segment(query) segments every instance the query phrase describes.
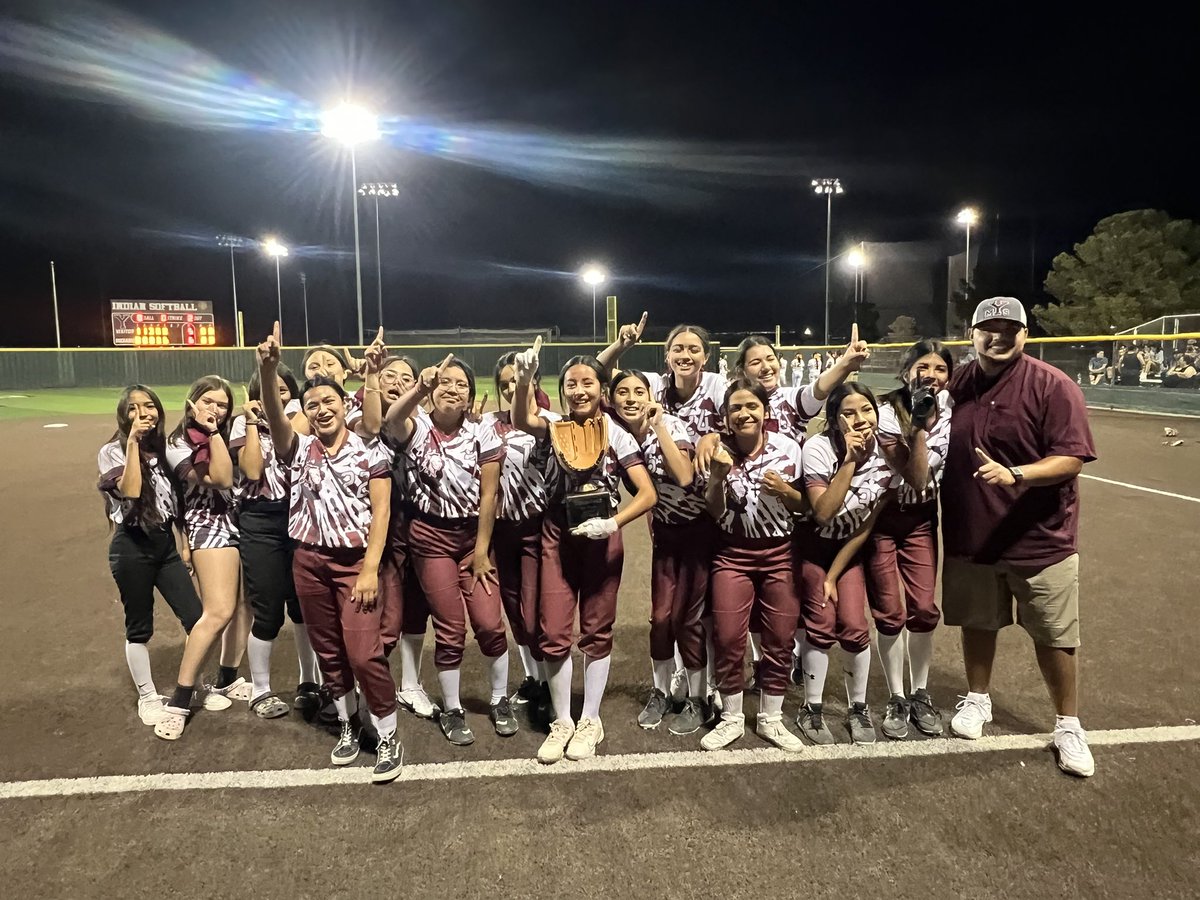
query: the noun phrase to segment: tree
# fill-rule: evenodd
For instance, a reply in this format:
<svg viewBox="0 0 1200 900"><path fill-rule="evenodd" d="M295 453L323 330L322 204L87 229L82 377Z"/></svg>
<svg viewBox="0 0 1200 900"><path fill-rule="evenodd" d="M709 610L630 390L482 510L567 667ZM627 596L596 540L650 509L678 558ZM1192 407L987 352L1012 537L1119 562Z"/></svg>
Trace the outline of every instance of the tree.
<svg viewBox="0 0 1200 900"><path fill-rule="evenodd" d="M916 338L916 321L913 317L905 315L899 315L888 327L884 342L889 343L913 343Z"/></svg>
<svg viewBox="0 0 1200 900"><path fill-rule="evenodd" d="M1050 334L1106 334L1166 315L1200 311L1200 226L1188 219L1171 219L1166 212L1155 210L1135 210L1103 218L1084 242L1075 245L1073 253L1059 253L1045 282L1046 291L1059 302L1045 306L1036 306L1033 312L1041 326Z"/></svg>

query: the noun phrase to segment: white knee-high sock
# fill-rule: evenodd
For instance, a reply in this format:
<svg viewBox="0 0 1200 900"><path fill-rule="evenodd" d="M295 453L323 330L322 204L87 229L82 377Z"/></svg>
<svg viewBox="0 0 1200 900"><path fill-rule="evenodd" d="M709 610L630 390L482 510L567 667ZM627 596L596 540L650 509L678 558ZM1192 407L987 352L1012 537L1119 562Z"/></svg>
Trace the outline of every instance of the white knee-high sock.
<svg viewBox="0 0 1200 900"><path fill-rule="evenodd" d="M669 659L667 660L652 660L652 675L654 688L669 696L671 692L671 682L675 664L675 660Z"/></svg>
<svg viewBox="0 0 1200 900"><path fill-rule="evenodd" d="M783 695L770 695L760 692L760 715L767 717L780 716L782 712L784 697Z"/></svg>
<svg viewBox="0 0 1200 900"><path fill-rule="evenodd" d="M369 714L372 723L380 737L384 739L389 739L394 736L397 726L397 714L395 711L383 717L376 716L373 712Z"/></svg>
<svg viewBox="0 0 1200 900"><path fill-rule="evenodd" d="M904 695L903 673L904 667L906 644L904 636L907 632L903 631L895 635L886 635L877 631L876 638L876 645L884 673L890 695Z"/></svg>
<svg viewBox="0 0 1200 900"><path fill-rule="evenodd" d="M538 671L537 664L533 657L532 652L529 647L518 645L518 650L525 678L538 678Z"/></svg>
<svg viewBox="0 0 1200 900"><path fill-rule="evenodd" d="M802 643L802 659L805 676L804 689L806 704L820 704L823 700L823 692L829 665L829 651L816 648L805 639Z"/></svg>
<svg viewBox="0 0 1200 900"><path fill-rule="evenodd" d="M843 652L844 662L844 681L846 689L848 703L865 703L870 665L870 649L869 647L855 653Z"/></svg>
<svg viewBox="0 0 1200 900"><path fill-rule="evenodd" d="M552 705L556 720L573 722L570 705L571 701L571 685L573 674L573 662L569 653L565 658L558 660L546 660L545 664L547 669Z"/></svg>
<svg viewBox="0 0 1200 900"><path fill-rule="evenodd" d="M906 631L910 674L910 684L913 691L927 689L927 683L932 661L934 632L915 633Z"/></svg>
<svg viewBox="0 0 1200 900"><path fill-rule="evenodd" d="M741 717L743 714L743 702L744 696L742 692L738 692L728 694L721 692L722 708L722 718L731 717Z"/></svg>
<svg viewBox="0 0 1200 900"><path fill-rule="evenodd" d="M693 700L698 701L704 700L706 696L705 691L705 669L687 669L688 693L688 697Z"/></svg>
<svg viewBox="0 0 1200 900"><path fill-rule="evenodd" d="M705 636L707 660L705 672L706 683L705 686L705 697L715 694L717 691L715 672L715 651L712 634L711 620L705 622Z"/></svg>
<svg viewBox="0 0 1200 900"><path fill-rule="evenodd" d="M410 635L406 634L401 637L399 648L401 665L401 691L417 690L420 686L420 666L424 634Z"/></svg>
<svg viewBox="0 0 1200 900"><path fill-rule="evenodd" d="M247 642L247 653L253 689L253 697L257 698L270 693L270 665L273 642L260 639L251 634Z"/></svg>
<svg viewBox="0 0 1200 900"><path fill-rule="evenodd" d="M305 684L320 683L319 661L310 641L306 626L293 623L292 630L299 666L299 684Z"/></svg>
<svg viewBox="0 0 1200 900"><path fill-rule="evenodd" d="M611 656L595 659L585 656L584 687L584 694L582 718L600 719L600 707L606 686L610 668ZM674 665L672 660L669 664Z"/></svg>
<svg viewBox="0 0 1200 900"><path fill-rule="evenodd" d="M133 643L126 641L125 646L125 653L128 667L140 699L148 699L158 696L152 676L150 658L147 643Z"/></svg>
<svg viewBox="0 0 1200 900"><path fill-rule="evenodd" d="M340 721L348 721L358 710L358 700L356 691L352 691L342 697L334 700L334 704Z"/></svg>
<svg viewBox="0 0 1200 900"><path fill-rule="evenodd" d="M506 649L503 654L490 660L491 704L495 704L508 695L509 657L509 653Z"/></svg>
<svg viewBox="0 0 1200 900"><path fill-rule="evenodd" d="M674 666L674 671L683 671L685 667L684 666L678 643L674 644L674 654L673 658Z"/></svg>
<svg viewBox="0 0 1200 900"><path fill-rule="evenodd" d="M758 663L762 657L761 644L761 634L751 632L749 635L749 641L751 650L751 654L753 663Z"/></svg>
<svg viewBox="0 0 1200 900"><path fill-rule="evenodd" d="M460 694L460 668L438 670L438 680L443 699L443 709L447 711L461 709Z"/></svg>

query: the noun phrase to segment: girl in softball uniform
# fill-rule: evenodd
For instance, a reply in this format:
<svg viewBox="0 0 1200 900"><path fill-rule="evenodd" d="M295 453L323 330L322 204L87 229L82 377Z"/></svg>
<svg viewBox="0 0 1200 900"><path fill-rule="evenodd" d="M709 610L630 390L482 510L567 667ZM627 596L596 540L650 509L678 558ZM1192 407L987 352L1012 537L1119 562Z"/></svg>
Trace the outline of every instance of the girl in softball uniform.
<svg viewBox="0 0 1200 900"><path fill-rule="evenodd" d="M927 684L932 657L934 631L941 617L935 597L938 556L938 489L949 440L951 417L945 388L954 368L952 354L937 340L921 340L906 351L899 376L902 386L880 398L877 440L894 469L902 474L895 502L886 505L872 529L866 557L867 588L877 632L877 645L890 695L881 730L890 738L905 738L909 721L926 736L942 734L941 718L928 693ZM913 416L913 393L922 389L933 393L934 406L923 420ZM906 655L909 663L910 691L904 692L903 673Z"/></svg>
<svg viewBox="0 0 1200 900"><path fill-rule="evenodd" d="M510 737L519 729L508 698L508 650L495 571L489 552L502 448L495 444L487 453L480 450L483 423L470 414L475 397L474 373L466 363L450 355L438 366L428 367L419 374L416 385L389 408L385 425L389 439L411 460L413 474L411 502L414 508L408 538L414 568L428 602L435 632L435 662L444 703L439 722L443 734L452 743L463 747L475 741L460 700L460 675L468 621L490 669L490 719L497 734ZM432 407L429 415L416 415L419 402L428 396Z"/></svg>
<svg viewBox="0 0 1200 900"><path fill-rule="evenodd" d="M248 701L249 688L236 672L245 644L243 624L248 631L248 616L242 615L234 625L235 614L239 613L240 563L233 491L233 464L228 447L233 392L225 380L212 374L199 379L188 389L185 415L167 441L165 458L177 481L184 485L183 508L184 526L200 588L203 614L192 630L183 654L176 689L167 709L169 715L154 728L156 736L173 741L181 736L202 666L213 645L220 639L221 649L219 685L208 691L205 702L206 709L224 709L231 705L228 695Z"/></svg>
<svg viewBox="0 0 1200 900"><path fill-rule="evenodd" d="M866 616L867 602L865 578L861 558L855 557L830 586L836 596L827 596L826 582L837 554L884 500L895 475L877 441L877 402L869 389L851 381L834 389L826 404L826 430L806 442L803 449L804 481L815 525L800 534L802 613L805 634L802 644L805 702L797 721L803 735L818 744L833 743L833 737L824 723L822 701L831 648L840 644L845 656L845 683L849 710L847 724L853 743L872 743L876 736L865 697L870 664L870 634Z"/></svg>
<svg viewBox="0 0 1200 900"><path fill-rule="evenodd" d="M165 460L164 412L157 394L140 383L126 387L118 401L116 411L117 430L98 453L99 489L105 499L107 516L114 526L109 551L109 568L118 587L125 616L125 655L138 695L138 714L144 724L158 726L168 715L153 680L147 645L153 634L153 606L156 587L189 634L203 612L190 576L191 554L184 541L185 558L180 558L172 526L177 520L179 510L176 487Z"/></svg>
<svg viewBox="0 0 1200 900"><path fill-rule="evenodd" d="M292 575L292 541L288 534L288 471L276 455L261 403L261 381L257 369L250 378L243 414L234 420L229 445L237 466L238 523L242 567L246 599L254 616L247 647L252 686L250 707L260 718L275 718L288 714L288 705L270 689L270 663L273 644L283 625L285 610L292 623L299 664L299 677L294 703L303 714L315 713L320 704L318 693L319 669L301 614ZM280 400L288 417L300 414L299 388L290 369L281 363L276 373Z"/></svg>
<svg viewBox="0 0 1200 900"><path fill-rule="evenodd" d="M651 399L651 383L647 377L634 369L617 373L609 390L612 408L638 442L658 495L651 522L652 544L650 646L653 680L651 696L637 719L640 727L656 728L670 710L671 681L675 667L675 647L679 649L687 676L687 697L680 712L671 718L668 728L674 734L689 734L698 730L704 719L702 707L706 697L705 671L707 662L703 619L708 588L714 535L713 524L705 509L703 494L696 488L692 457L695 445L683 420L667 413Z"/></svg>
<svg viewBox="0 0 1200 900"><path fill-rule="evenodd" d="M567 419L582 434L607 436L594 466L582 473L567 469L555 451L547 462L548 508L543 523L539 602L539 623L555 718L537 756L541 763L555 763L563 757L581 759L593 756L604 736L600 707L609 671L617 597L624 557L620 527L650 511L657 496L636 441L600 407L607 378L603 366L593 357L580 356L569 359L560 372L559 389ZM513 424L539 441L547 439L552 423L543 413L533 417L529 393L538 362L540 337L531 349L516 356L517 384L512 407ZM581 635L578 646L585 658L583 711L577 726L571 719L572 639L577 609ZM602 512L568 530L565 504L568 496L597 491L607 506ZM619 487L623 476L636 493L626 506L618 511Z"/></svg>
<svg viewBox="0 0 1200 900"><path fill-rule="evenodd" d="M797 752L803 745L783 724L782 709L787 683L791 646L800 608L795 585L792 534L795 521L793 513L804 507L798 487L801 475L801 446L785 435L766 428L770 397L762 384L741 379L731 383L724 402L728 435L713 453L705 495L708 510L720 527L712 565L711 590L716 673L723 709L715 728L701 739L703 749L714 750L728 746L744 734L743 692L745 687L744 658L752 608L758 606L762 625L762 657L759 667L760 706L756 726L757 734L781 749Z"/></svg>
<svg viewBox="0 0 1200 900"><path fill-rule="evenodd" d="M257 348L264 406L276 455L289 469L289 534L296 542L293 560L293 576L305 624L340 721L340 737L330 756L333 765L348 765L358 758L360 725L356 681L367 703L372 723L378 735L373 781L384 782L397 778L402 764L402 749L397 738L395 686L383 649L378 598L378 572L386 542L390 502L390 472L386 458L376 445L374 449L346 427L344 390L335 382L322 376L306 382L301 391L301 405L312 434L298 435L285 415L277 384L279 323L272 335Z"/></svg>
<svg viewBox="0 0 1200 900"><path fill-rule="evenodd" d="M531 719L548 727L551 719L548 678L540 646L537 619L538 584L540 575L543 519L548 500L545 473L550 447L549 440L539 440L513 426L511 408L516 390L515 351L500 356L496 364L494 378L500 410L483 416L484 427L480 450L501 449L496 517L492 540L501 599L521 660L524 678L511 699L516 705L533 704ZM552 421L560 418L539 405L534 391L530 396L535 405L529 416L544 415Z"/></svg>

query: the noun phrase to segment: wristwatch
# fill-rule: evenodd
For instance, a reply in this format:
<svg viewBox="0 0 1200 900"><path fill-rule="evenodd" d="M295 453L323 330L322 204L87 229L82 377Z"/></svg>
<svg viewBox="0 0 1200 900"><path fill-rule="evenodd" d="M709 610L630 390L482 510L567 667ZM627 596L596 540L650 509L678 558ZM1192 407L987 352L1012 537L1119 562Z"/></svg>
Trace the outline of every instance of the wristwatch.
<svg viewBox="0 0 1200 900"><path fill-rule="evenodd" d="M1022 469L1018 466L1013 466L1008 469L1013 476L1016 483L1020 483L1023 482L1024 476Z"/></svg>

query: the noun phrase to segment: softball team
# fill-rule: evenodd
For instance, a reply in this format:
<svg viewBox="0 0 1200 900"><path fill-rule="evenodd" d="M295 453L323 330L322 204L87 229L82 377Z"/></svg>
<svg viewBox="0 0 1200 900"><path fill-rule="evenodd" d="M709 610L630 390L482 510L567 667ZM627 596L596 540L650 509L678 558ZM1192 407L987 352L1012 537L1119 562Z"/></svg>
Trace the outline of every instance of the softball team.
<svg viewBox="0 0 1200 900"><path fill-rule="evenodd" d="M477 740L463 705L460 672L469 626L485 660L490 729L505 738L520 731L518 711L546 734L536 755L544 763L590 758L605 738L600 709L608 681L624 555L621 527L648 513L652 542L649 615L650 694L636 722L687 736L710 724L699 746L718 751L744 736L744 691L758 689L757 735L793 753L805 745L783 721L789 672L805 691L796 726L812 744L834 742L823 711L830 656L841 648L851 741L876 739L867 697L872 619L888 692L883 734L903 740L910 724L928 736L943 730L927 686L936 623L937 490L950 429L944 389L953 363L938 342L918 342L905 356L898 389L881 400L849 378L870 354L855 332L846 351L807 383L783 386L779 357L766 337L750 336L738 348L733 382L707 370L709 335L698 325L678 324L666 338L665 372L612 371L645 330L645 314L596 357L574 356L559 371L560 417L536 387L540 346L501 355L492 374L500 411L482 414L472 367L453 355L422 371L407 357L386 357L381 333L360 361L326 344L305 352L302 385L279 360L278 331L263 341L239 416L229 383L212 374L188 390L183 419L166 439L162 404L150 388L132 384L118 399L116 432L98 453L99 485L113 529L109 561L125 612L126 655L141 719L166 741L181 737L199 686L204 709L223 709L240 699L261 719L282 719L293 707L311 718L324 703L337 725L331 763L346 766L373 744L376 782L397 778L402 762L397 710L434 720L449 743L462 746ZM149 668L155 587L188 633L173 693L160 696ZM300 670L291 704L271 688L271 655L286 618L290 620ZM440 709L420 685L420 664L427 620L433 620ZM574 634L584 659L582 707L576 719L571 708ZM520 658L518 688L509 692L509 631ZM748 635L762 654L751 683L744 668ZM201 686L204 663L219 644L216 682ZM808 422L824 410L825 430L809 438ZM388 660L397 647L399 690ZM248 650L250 682L237 675ZM351 375L364 383L356 394L344 387Z"/></svg>

